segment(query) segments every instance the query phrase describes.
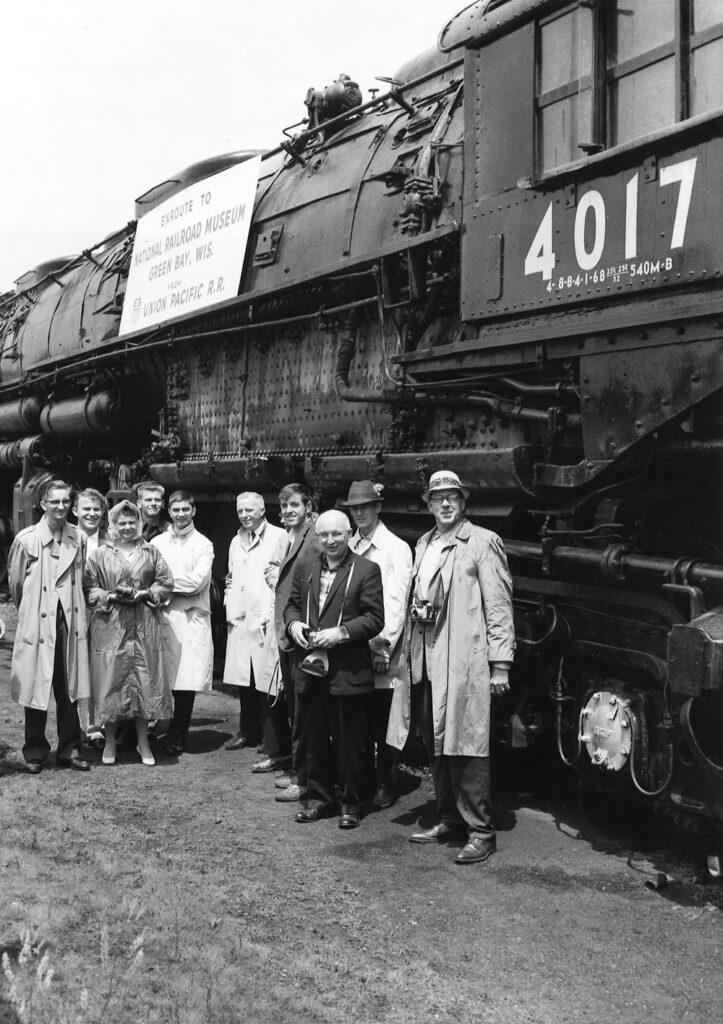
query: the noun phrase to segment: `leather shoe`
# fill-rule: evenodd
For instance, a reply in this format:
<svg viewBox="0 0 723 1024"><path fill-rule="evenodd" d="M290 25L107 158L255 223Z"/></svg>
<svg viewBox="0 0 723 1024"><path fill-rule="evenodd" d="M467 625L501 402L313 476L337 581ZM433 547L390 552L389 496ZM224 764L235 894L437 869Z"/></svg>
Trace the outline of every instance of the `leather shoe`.
<svg viewBox="0 0 723 1024"><path fill-rule="evenodd" d="M460 864L478 863L484 861L496 852L496 840L493 838L489 839L485 839L478 837L472 837L464 847L459 852L455 858L455 863Z"/></svg>
<svg viewBox="0 0 723 1024"><path fill-rule="evenodd" d="M277 776L274 782L275 788L282 789L286 789L290 785L295 782L295 778L288 774L284 773Z"/></svg>
<svg viewBox="0 0 723 1024"><path fill-rule="evenodd" d="M26 773L35 775L40 773L42 770L42 763L37 761L29 761L24 763L24 769Z"/></svg>
<svg viewBox="0 0 723 1024"><path fill-rule="evenodd" d="M225 747L226 750L234 751L248 747L254 747L257 745L257 741L240 735L236 735Z"/></svg>
<svg viewBox="0 0 723 1024"><path fill-rule="evenodd" d="M178 756L184 753L184 748L182 743L178 742L179 743L167 743L165 747L166 753L172 756Z"/></svg>
<svg viewBox="0 0 723 1024"><path fill-rule="evenodd" d="M61 768L68 768L77 771L89 772L91 768L90 763L77 756L75 756L68 759L56 759L56 767Z"/></svg>
<svg viewBox="0 0 723 1024"><path fill-rule="evenodd" d="M359 815L355 813L343 813L340 818L339 824L339 828L347 830L353 829L357 827L362 823Z"/></svg>
<svg viewBox="0 0 723 1024"><path fill-rule="evenodd" d="M466 833L461 828L456 828L441 822L427 830L423 830L412 834L409 838L410 842L423 844L428 843L436 843L464 837Z"/></svg>
<svg viewBox="0 0 723 1024"><path fill-rule="evenodd" d="M394 795L391 789L385 784L379 785L373 798L372 804L375 809L385 809L391 807L394 802Z"/></svg>
<svg viewBox="0 0 723 1024"><path fill-rule="evenodd" d="M295 783L290 783L286 788L275 796L276 802L295 802L304 799L308 791L307 787L303 787Z"/></svg>
<svg viewBox="0 0 723 1024"><path fill-rule="evenodd" d="M319 807L311 807L303 808L295 814L295 821L299 823L309 823L318 821L329 816L332 810L329 806L323 806Z"/></svg>
<svg viewBox="0 0 723 1024"><path fill-rule="evenodd" d="M267 757L251 765L251 771L255 773L268 773L278 768L287 763L288 758L284 757Z"/></svg>

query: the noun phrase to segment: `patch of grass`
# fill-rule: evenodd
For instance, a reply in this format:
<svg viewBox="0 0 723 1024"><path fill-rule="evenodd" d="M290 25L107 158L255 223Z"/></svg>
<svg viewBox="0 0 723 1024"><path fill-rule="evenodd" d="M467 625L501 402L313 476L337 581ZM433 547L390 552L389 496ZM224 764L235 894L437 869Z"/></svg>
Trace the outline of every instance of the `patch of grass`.
<svg viewBox="0 0 723 1024"><path fill-rule="evenodd" d="M105 907L98 922L97 962L94 969L88 965L85 972L85 983L74 992L64 991L60 979L56 979L55 955L42 927L26 912L16 949L5 950L1 956L5 998L20 1024L69 1024L97 1024L118 1019L118 1012L128 995L133 992L144 962L146 930L142 924L143 908L137 900L127 899L117 907Z"/></svg>

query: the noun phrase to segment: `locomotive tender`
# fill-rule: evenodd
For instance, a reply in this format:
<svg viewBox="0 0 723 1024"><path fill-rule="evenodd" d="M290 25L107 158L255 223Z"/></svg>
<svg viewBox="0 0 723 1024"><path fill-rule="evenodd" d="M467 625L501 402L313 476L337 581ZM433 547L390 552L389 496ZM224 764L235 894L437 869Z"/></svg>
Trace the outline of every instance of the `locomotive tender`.
<svg viewBox="0 0 723 1024"><path fill-rule="evenodd" d="M719 851L723 841L723 545L720 492L723 451L723 238L718 225L723 207L723 9L712 0L478 0L443 27L436 47L399 68L387 91L366 102L346 76L323 91L309 90L305 126L270 153L238 152L197 164L139 197L135 221L75 258L53 261L26 274L0 305L0 497L7 535L32 521L38 489L56 473L119 495L149 474L167 487L187 486L199 496L201 522L223 552L234 528L232 495L245 488L262 491L271 503L285 482L306 477L323 503L333 503L356 478L385 484L385 518L411 539L429 525L420 494L431 471L450 467L473 489L468 511L502 533L514 573L519 640L511 698L498 708L497 739L524 748L544 732L591 786L643 794L659 810L709 830ZM156 209L173 222L171 250L191 242L189 263L204 259L204 222L188 191L252 160L260 167L238 283L217 277L180 287L174 253L134 246L146 218ZM153 325L118 332L130 273L168 280Z"/></svg>

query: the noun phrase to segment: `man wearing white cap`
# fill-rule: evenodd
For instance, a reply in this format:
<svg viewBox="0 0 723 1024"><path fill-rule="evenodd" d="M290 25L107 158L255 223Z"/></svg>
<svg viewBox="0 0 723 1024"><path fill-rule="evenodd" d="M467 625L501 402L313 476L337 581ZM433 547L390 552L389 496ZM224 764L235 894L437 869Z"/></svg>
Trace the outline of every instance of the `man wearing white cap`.
<svg viewBox="0 0 723 1024"><path fill-rule="evenodd" d="M496 850L496 839L491 817L489 735L491 696L509 690L508 676L514 653L514 634L511 579L502 543L498 535L470 523L463 514L469 493L455 473L445 470L433 474L424 497L437 525L420 538L416 549L410 610L410 686L396 688L390 718L388 742L402 750L412 723L420 728L430 758L435 787L438 821L432 828L414 833L409 840L416 843L437 843L466 836L467 842L454 859L459 865L484 861Z"/></svg>

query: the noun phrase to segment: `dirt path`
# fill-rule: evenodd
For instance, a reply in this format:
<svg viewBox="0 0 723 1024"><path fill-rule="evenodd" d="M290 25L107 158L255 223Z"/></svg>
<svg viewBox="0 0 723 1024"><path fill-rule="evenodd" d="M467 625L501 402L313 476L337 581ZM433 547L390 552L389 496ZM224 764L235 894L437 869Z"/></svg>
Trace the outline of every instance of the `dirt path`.
<svg viewBox="0 0 723 1024"><path fill-rule="evenodd" d="M417 820L432 821L429 779L407 775L407 791L391 810L369 815L352 834L339 831L336 819L304 826L293 823L294 806L275 803L272 777L250 774L255 752L227 753L238 703L217 691L198 700L189 753L144 769L135 754L124 754L115 768L96 767L87 775L50 768L35 778L21 772L22 713L8 698L11 627L0 647L0 947L8 953L10 973L0 974L0 1024L13 1021L214 1024L305 1024L309 1022L568 1024L606 1020L671 1022L716 1020L722 997L723 900L720 888L692 884L701 862L696 848L666 844L629 826L595 826L573 808L507 792L498 797L500 853L485 865L460 868L452 863L455 847L418 847L406 841ZM662 892L649 892L643 884L661 870L677 878ZM13 1007L24 994L35 1002L21 1017ZM40 962L44 951L54 975L46 986ZM21 948L23 930L40 952ZM13 616L0 608L12 628Z"/></svg>

